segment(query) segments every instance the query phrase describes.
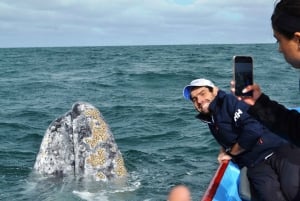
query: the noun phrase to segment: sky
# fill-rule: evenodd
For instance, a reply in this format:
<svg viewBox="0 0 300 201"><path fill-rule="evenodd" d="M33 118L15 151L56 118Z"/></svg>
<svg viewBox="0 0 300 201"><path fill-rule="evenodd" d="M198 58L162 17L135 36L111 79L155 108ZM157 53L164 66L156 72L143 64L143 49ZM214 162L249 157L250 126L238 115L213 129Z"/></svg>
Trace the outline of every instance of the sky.
<svg viewBox="0 0 300 201"><path fill-rule="evenodd" d="M155 0L51 0L47 1L39 0L0 0L0 48L11 47L39 47L94 46L151 45L203 44L228 44L251 43L274 43L270 19L274 6L274 0Z"/></svg>

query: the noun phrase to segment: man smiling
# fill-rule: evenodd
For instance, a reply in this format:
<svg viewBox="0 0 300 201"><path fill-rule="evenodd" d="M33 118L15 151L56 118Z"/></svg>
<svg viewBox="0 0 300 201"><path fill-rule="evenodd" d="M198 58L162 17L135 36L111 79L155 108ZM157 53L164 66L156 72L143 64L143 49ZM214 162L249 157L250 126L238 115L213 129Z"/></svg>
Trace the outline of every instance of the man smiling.
<svg viewBox="0 0 300 201"><path fill-rule="evenodd" d="M220 163L224 160L232 160L238 164L240 168L247 166L247 175L252 186L255 192L255 196L260 200L268 200L277 201L287 200L287 192L281 192L281 185L289 186L291 187L296 184L296 188L300 187L298 178L292 175L298 175L298 172L289 172L291 173L288 179L281 176L285 171L272 164L283 162L284 158L280 157L276 154L286 147L291 145L287 141L275 135L247 113L249 106L242 101L240 101L233 95L218 89L210 80L204 79L195 79L183 89L183 96L188 100L192 101L195 108L199 113L196 117L207 124L213 136L220 145L220 152L217 159ZM285 168L289 171L298 171L298 168Z"/></svg>

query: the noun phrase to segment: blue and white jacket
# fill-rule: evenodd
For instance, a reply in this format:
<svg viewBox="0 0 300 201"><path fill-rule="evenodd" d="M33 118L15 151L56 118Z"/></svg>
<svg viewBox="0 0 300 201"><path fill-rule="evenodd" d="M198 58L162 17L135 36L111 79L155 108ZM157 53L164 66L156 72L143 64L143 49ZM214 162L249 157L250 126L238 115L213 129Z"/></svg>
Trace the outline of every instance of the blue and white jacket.
<svg viewBox="0 0 300 201"><path fill-rule="evenodd" d="M221 90L219 90L217 95L209 106L209 108L211 115L204 115L200 113L196 117L208 124L210 131L219 144L226 150L231 148L236 143L246 150L246 151L234 157L235 162L241 167L245 166L252 167L263 160L267 156L271 154L278 147L287 142L283 139L274 134L261 124L254 118L247 113L249 106L242 101L239 101L236 97L231 94L228 94Z"/></svg>

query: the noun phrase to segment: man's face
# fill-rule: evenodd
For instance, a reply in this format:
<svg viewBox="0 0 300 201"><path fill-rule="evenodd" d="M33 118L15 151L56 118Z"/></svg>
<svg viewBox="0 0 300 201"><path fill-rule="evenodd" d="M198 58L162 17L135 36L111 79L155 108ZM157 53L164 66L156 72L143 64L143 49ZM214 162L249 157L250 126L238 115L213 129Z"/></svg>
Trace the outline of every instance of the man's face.
<svg viewBox="0 0 300 201"><path fill-rule="evenodd" d="M216 95L215 91L217 90L215 88L211 93L207 87L197 87L199 88L194 88L191 92L191 99L197 111L204 114L208 114L209 112L209 110L208 109L210 104L214 99Z"/></svg>

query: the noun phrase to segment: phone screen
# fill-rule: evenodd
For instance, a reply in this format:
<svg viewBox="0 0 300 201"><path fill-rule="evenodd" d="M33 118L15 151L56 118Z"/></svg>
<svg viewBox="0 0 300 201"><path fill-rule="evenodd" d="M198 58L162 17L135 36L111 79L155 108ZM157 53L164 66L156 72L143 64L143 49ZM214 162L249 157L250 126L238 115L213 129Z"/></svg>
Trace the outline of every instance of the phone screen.
<svg viewBox="0 0 300 201"><path fill-rule="evenodd" d="M242 93L242 91L246 86L254 84L253 83L253 62L251 57L245 56L235 56L234 59L234 69L235 89L235 95L240 96L252 96L252 91L247 93Z"/></svg>

